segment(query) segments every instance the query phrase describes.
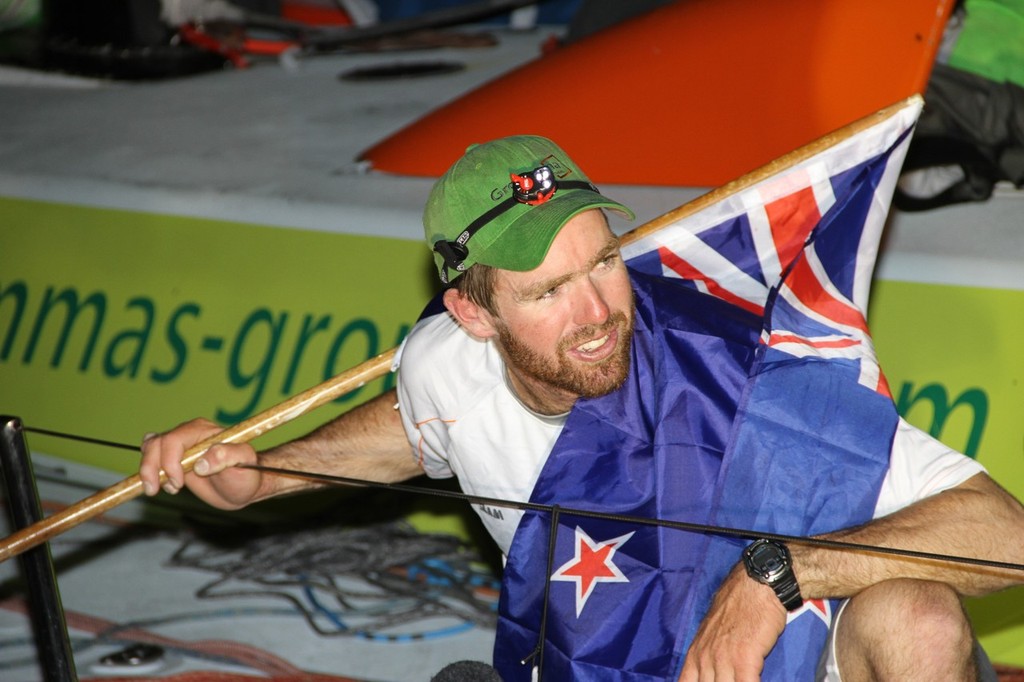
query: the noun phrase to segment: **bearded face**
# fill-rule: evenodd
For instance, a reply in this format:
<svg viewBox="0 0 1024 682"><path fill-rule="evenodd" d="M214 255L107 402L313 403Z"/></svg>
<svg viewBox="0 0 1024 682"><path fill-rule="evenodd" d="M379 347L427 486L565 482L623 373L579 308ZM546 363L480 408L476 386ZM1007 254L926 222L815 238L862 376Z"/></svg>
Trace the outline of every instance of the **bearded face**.
<svg viewBox="0 0 1024 682"><path fill-rule="evenodd" d="M495 313L488 316L487 331L494 337L504 357L510 383L521 400L536 411L550 415L567 411L578 398L604 395L620 387L628 374L633 323L633 295L628 273L620 255L618 239L611 233L601 211L593 210L575 216L559 232L542 264L529 272L497 271L494 286Z"/></svg>
<svg viewBox="0 0 1024 682"><path fill-rule="evenodd" d="M632 310L627 313L620 311L612 314L606 323L599 325L589 325L558 341L553 351L543 352L515 334L504 324L498 324L498 338L504 350L509 370L529 377L558 391L578 397L592 398L608 394L622 386L629 371L630 355L630 341L633 329ZM579 358L590 352L602 350L608 344L615 344L608 355L594 361Z"/></svg>

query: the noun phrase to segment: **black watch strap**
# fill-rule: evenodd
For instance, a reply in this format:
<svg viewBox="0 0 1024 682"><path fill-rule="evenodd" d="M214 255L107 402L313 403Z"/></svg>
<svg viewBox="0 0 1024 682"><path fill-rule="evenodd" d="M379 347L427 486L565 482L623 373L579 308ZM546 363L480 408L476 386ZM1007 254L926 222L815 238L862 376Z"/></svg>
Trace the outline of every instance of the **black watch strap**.
<svg viewBox="0 0 1024 682"><path fill-rule="evenodd" d="M803 602L798 583L792 567L791 556L787 547L782 543L766 539L759 539L744 549L743 558L748 574L756 580L771 587L787 611L792 611L801 607Z"/></svg>
<svg viewBox="0 0 1024 682"><path fill-rule="evenodd" d="M787 611L793 611L799 608L803 605L803 601L798 583L794 575L790 572L787 578L783 579L771 586L779 599Z"/></svg>

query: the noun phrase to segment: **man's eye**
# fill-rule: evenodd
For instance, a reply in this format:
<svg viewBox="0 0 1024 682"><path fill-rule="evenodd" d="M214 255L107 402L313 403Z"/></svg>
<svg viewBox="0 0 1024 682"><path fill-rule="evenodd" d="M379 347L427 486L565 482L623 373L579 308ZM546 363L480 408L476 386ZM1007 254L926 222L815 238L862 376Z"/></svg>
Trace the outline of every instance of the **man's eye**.
<svg viewBox="0 0 1024 682"><path fill-rule="evenodd" d="M540 299L547 299L552 297L556 295L559 291L559 287L554 287L549 289L539 296Z"/></svg>
<svg viewBox="0 0 1024 682"><path fill-rule="evenodd" d="M609 268L613 267L618 259L618 254L610 254L597 263L599 268Z"/></svg>

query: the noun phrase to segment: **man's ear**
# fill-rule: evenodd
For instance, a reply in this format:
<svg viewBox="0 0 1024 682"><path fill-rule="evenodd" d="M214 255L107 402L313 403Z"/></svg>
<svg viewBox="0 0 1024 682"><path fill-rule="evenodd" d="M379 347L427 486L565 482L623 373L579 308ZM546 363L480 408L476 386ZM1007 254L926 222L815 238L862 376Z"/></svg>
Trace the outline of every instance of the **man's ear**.
<svg viewBox="0 0 1024 682"><path fill-rule="evenodd" d="M443 293L443 303L459 324L474 337L485 339L492 337L497 333L493 317L490 313L456 289L450 288Z"/></svg>

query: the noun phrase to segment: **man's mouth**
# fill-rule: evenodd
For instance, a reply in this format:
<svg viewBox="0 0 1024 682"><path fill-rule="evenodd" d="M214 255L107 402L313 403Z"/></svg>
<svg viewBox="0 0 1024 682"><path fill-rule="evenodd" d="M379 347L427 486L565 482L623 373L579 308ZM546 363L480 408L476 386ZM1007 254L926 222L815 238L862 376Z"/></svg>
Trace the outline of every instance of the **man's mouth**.
<svg viewBox="0 0 1024 682"><path fill-rule="evenodd" d="M602 346L609 340L610 335L606 335L588 342L577 347L578 350L584 353L590 353Z"/></svg>
<svg viewBox="0 0 1024 682"><path fill-rule="evenodd" d="M585 342L573 347L573 355L583 360L590 361L600 361L612 355L615 349L619 334L617 328L613 327L602 336Z"/></svg>

